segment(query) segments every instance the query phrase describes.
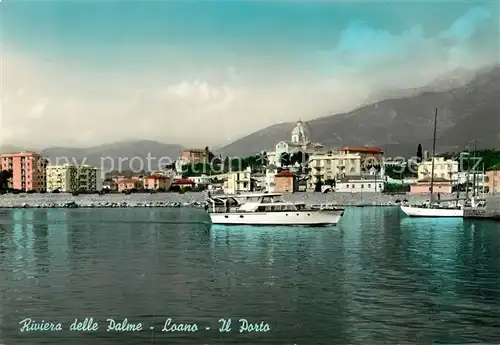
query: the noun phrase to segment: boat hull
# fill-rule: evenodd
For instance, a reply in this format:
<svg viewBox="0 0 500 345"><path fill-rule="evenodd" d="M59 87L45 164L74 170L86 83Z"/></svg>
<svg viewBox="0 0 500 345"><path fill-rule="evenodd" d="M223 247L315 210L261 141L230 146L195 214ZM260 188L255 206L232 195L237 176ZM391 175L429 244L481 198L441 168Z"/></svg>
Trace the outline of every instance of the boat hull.
<svg viewBox="0 0 500 345"><path fill-rule="evenodd" d="M445 217L449 218L454 217L463 217L464 213L463 209L456 209L434 208L423 208L408 206L400 206L403 213L410 217Z"/></svg>
<svg viewBox="0 0 500 345"><path fill-rule="evenodd" d="M273 212L248 212L214 213L210 213L212 224L223 225L265 225L279 226L283 225L292 226L324 226L337 224L340 220L345 210L309 210L307 211Z"/></svg>

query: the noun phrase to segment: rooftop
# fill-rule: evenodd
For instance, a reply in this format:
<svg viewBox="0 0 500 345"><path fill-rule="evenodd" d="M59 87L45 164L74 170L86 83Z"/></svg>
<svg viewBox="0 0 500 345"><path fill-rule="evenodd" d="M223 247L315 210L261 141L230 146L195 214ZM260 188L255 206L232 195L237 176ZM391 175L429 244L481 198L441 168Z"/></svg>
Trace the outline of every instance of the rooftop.
<svg viewBox="0 0 500 345"><path fill-rule="evenodd" d="M174 184L181 185L193 185L196 183L192 180L188 179L176 179L174 182Z"/></svg>
<svg viewBox="0 0 500 345"><path fill-rule="evenodd" d="M292 177L296 175L292 172L288 171L282 171L280 172L274 176L278 177Z"/></svg>
<svg viewBox="0 0 500 345"><path fill-rule="evenodd" d="M189 152L204 153L205 151L204 149L188 148L187 149L183 149L182 152Z"/></svg>
<svg viewBox="0 0 500 345"><path fill-rule="evenodd" d="M380 148L375 147L355 146L345 146L340 149L340 151L350 151L368 153L383 153L383 150Z"/></svg>
<svg viewBox="0 0 500 345"><path fill-rule="evenodd" d="M0 153L0 157L4 156L5 157L12 157L31 156L39 156L41 155L37 152L33 151L21 151L19 152L14 152L4 153Z"/></svg>
<svg viewBox="0 0 500 345"><path fill-rule="evenodd" d="M452 181L450 180L445 178L439 177L434 177L433 180L433 182L446 182L448 183ZM427 177L423 179L417 181L417 183L429 183L431 182L431 178L429 177Z"/></svg>
<svg viewBox="0 0 500 345"><path fill-rule="evenodd" d="M148 179L168 179L168 177L164 175L156 174L152 174L148 176L145 177Z"/></svg>

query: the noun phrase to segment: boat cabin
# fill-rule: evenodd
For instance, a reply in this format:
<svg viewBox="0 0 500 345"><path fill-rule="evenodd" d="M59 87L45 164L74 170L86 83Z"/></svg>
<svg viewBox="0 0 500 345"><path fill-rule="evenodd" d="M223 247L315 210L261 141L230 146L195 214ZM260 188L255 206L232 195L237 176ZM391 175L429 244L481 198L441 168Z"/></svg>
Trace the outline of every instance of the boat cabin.
<svg viewBox="0 0 500 345"><path fill-rule="evenodd" d="M207 198L207 203L211 206L206 208L211 212L215 213L226 212L277 212L302 210L306 208L306 203L295 203L283 201L282 194L276 193L260 193L258 194L251 194L229 195L219 196Z"/></svg>

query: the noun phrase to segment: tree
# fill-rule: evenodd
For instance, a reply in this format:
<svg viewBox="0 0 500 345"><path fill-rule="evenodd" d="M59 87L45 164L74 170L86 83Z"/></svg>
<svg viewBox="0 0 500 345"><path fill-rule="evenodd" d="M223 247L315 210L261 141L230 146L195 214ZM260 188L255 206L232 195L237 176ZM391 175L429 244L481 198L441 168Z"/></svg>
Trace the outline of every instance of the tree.
<svg viewBox="0 0 500 345"><path fill-rule="evenodd" d="M423 153L421 144L418 144L417 151L417 162L419 163L423 161Z"/></svg>
<svg viewBox="0 0 500 345"><path fill-rule="evenodd" d="M282 166L286 166L290 165L291 161L290 158L291 158L289 153L285 152L283 152L280 157L280 162Z"/></svg>
<svg viewBox="0 0 500 345"><path fill-rule="evenodd" d="M305 167L307 165L309 158L309 157L308 153L300 151L298 151L290 156L290 164L294 165L294 164L298 163L301 167Z"/></svg>
<svg viewBox="0 0 500 345"><path fill-rule="evenodd" d="M224 159L222 165L223 163L223 172L225 173L229 172L231 167L230 166L230 159L227 155Z"/></svg>
<svg viewBox="0 0 500 345"><path fill-rule="evenodd" d="M0 191L2 191L3 192L8 190L9 188L9 181L13 176L13 172L10 170L3 170L1 171L0 172Z"/></svg>
<svg viewBox="0 0 500 345"><path fill-rule="evenodd" d="M256 162L258 169L259 167L261 171L265 171L265 169L269 162L267 154L265 151L262 151L261 153L256 156Z"/></svg>
<svg viewBox="0 0 500 345"><path fill-rule="evenodd" d="M210 150L208 146L206 146L205 149L205 155L207 159L207 160L209 163L213 160L215 156L214 155Z"/></svg>

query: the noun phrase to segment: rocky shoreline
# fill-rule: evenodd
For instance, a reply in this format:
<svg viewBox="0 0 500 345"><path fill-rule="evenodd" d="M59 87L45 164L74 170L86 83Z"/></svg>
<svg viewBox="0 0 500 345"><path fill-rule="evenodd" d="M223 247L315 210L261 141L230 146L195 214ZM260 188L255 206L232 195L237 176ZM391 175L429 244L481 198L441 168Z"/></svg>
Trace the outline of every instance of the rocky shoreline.
<svg viewBox="0 0 500 345"><path fill-rule="evenodd" d="M203 208L207 193L188 193L184 194L170 193L158 193L156 194L132 194L128 195L120 194L92 195L84 195L74 196L70 194L5 194L0 196L0 208L117 208L142 207L173 208L184 207ZM347 193L310 193L305 192L284 194L285 201L304 202L311 204L334 204L345 207L362 205L369 206L396 206L398 202L406 200L412 203L426 202L428 195L388 195L380 193L362 193L364 195ZM441 196L445 198L452 196Z"/></svg>

